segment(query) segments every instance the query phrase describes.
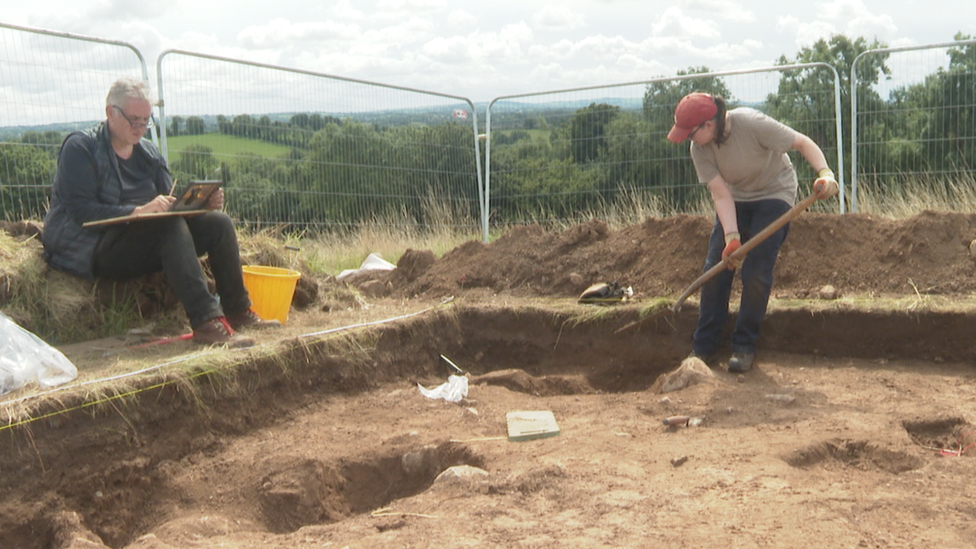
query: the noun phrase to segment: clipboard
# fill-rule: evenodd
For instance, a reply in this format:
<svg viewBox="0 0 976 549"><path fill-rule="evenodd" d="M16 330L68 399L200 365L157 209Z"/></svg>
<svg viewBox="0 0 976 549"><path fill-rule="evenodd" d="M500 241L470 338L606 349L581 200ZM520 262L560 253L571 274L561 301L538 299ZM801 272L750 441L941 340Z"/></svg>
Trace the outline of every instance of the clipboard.
<svg viewBox="0 0 976 549"><path fill-rule="evenodd" d="M82 224L83 228L117 224L149 219L155 219L169 217L188 217L198 215L210 211L204 207L216 191L223 186L223 181L206 181L190 181L180 193L167 211L141 214L134 214L86 222Z"/></svg>
<svg viewBox="0 0 976 549"><path fill-rule="evenodd" d="M191 181L177 197L177 200L171 204L168 212L180 212L196 210L203 210L212 195L223 185L223 181Z"/></svg>

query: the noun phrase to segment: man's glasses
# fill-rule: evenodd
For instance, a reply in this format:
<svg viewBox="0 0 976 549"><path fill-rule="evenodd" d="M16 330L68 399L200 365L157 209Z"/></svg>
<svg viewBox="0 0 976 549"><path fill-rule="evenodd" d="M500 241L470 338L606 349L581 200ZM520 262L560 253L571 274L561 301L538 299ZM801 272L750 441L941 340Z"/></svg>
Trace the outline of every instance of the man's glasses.
<svg viewBox="0 0 976 549"><path fill-rule="evenodd" d="M129 124L133 129L150 129L155 126L155 122L151 117L147 119L144 123L138 119L131 118L123 112L121 108L117 106L113 105L113 107Z"/></svg>
<svg viewBox="0 0 976 549"><path fill-rule="evenodd" d="M693 139L694 135L708 122L706 120L706 122L699 125L691 132L689 133L688 138L689 139Z"/></svg>

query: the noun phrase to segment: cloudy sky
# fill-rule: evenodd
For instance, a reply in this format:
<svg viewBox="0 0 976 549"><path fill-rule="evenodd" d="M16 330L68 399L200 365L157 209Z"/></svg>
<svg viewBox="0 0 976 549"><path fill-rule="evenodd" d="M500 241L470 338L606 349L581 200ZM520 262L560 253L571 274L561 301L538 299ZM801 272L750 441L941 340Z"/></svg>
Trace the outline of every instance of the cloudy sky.
<svg viewBox="0 0 976 549"><path fill-rule="evenodd" d="M0 21L129 42L143 53L152 73L158 53L173 48L461 96L483 102L499 96L576 87L640 81L703 65L714 71L771 66L782 54L792 59L802 47L834 34L877 39L893 47L951 42L958 31L976 38L976 3L972 0L812 0L805 2L762 0L495 0L489 3L452 0L329 0L318 2L292 0L153 0L8 0L0 14Z"/></svg>

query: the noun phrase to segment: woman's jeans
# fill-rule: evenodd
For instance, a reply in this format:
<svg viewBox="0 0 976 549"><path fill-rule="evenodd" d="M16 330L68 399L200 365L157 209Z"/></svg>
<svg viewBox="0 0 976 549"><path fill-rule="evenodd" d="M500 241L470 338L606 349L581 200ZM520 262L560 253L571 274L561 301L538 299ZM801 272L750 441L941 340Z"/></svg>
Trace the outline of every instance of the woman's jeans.
<svg viewBox="0 0 976 549"><path fill-rule="evenodd" d="M126 279L163 271L183 307L193 328L213 317L241 313L252 305L244 286L239 249L233 222L224 212L212 211L194 217L172 217L150 220L144 220L113 226L105 233L95 251L94 273L97 278ZM210 293L206 276L198 259L205 254L209 255L209 261L220 302Z"/></svg>
<svg viewBox="0 0 976 549"><path fill-rule="evenodd" d="M732 352L754 354L761 324L765 315L773 281L773 273L779 250L788 235L789 224L786 224L749 252L741 265L742 295L731 342ZM718 352L723 329L729 315L729 301L735 271L724 270L702 286L701 290L699 323L694 335L693 353L704 358ZM743 244L790 209L791 205L781 200L770 199L751 202L736 202L735 207L741 240ZM709 249L704 268L706 272L721 261L725 244L723 228L717 218L709 242Z"/></svg>

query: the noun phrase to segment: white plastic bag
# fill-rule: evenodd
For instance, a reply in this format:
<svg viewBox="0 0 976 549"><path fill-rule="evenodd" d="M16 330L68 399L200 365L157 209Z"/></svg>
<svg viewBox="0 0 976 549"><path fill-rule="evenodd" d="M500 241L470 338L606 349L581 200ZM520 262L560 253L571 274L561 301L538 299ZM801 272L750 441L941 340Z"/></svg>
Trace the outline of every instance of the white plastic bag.
<svg viewBox="0 0 976 549"><path fill-rule="evenodd" d="M77 378L77 369L62 353L39 338L34 334L24 329L0 311L0 395L20 388L33 381L37 381L41 386L47 388L56 386Z"/></svg>
<svg viewBox="0 0 976 549"><path fill-rule="evenodd" d="M418 387L422 395L429 398L436 399L443 399L452 402L458 402L467 396L468 390L468 378L465 376L449 375L449 381L439 386L432 389L426 389L418 383Z"/></svg>
<svg viewBox="0 0 976 549"><path fill-rule="evenodd" d="M347 269L342 271L336 278L337 281L341 281L346 278L353 275L368 271L376 270L381 271L390 271L396 269L397 266L385 260L376 253L370 253L360 266L359 269Z"/></svg>

